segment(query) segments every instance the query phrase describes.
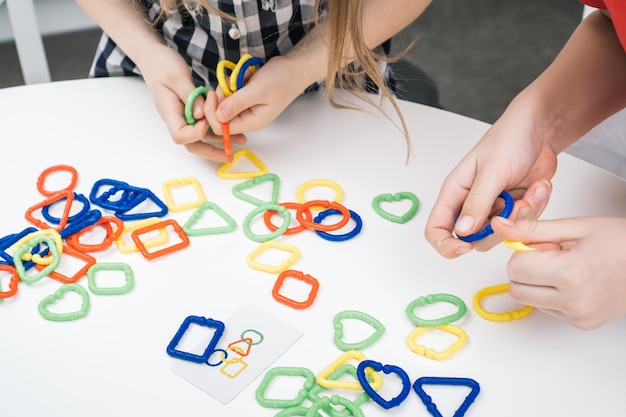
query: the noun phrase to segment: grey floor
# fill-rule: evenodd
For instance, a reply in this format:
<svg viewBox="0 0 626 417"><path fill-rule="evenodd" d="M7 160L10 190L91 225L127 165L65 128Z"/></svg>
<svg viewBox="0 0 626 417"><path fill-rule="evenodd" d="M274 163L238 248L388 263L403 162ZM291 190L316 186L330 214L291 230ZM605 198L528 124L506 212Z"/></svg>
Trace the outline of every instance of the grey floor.
<svg viewBox="0 0 626 417"><path fill-rule="evenodd" d="M583 5L575 0L434 0L426 12L394 40L396 50L406 46L409 41L418 37L418 41L406 57L407 61L418 66L423 73L414 71L411 65L399 64L397 69L404 78L402 82L407 98L441 107L447 110L491 123L495 121L513 97L548 66L562 47L582 17ZM87 76L100 33L97 29L82 32L44 37L44 42L53 81L83 78ZM0 48L0 88L23 84L14 43L1 43Z"/></svg>

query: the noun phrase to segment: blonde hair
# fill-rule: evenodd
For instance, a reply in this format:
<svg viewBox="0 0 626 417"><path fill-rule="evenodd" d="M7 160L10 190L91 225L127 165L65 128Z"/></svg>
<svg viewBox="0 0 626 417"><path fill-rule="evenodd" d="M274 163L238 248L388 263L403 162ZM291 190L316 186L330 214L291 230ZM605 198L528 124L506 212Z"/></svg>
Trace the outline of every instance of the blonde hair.
<svg viewBox="0 0 626 417"><path fill-rule="evenodd" d="M356 107L338 103L335 99L335 90L339 88L348 91L360 99L376 108L390 120L397 125L383 109L382 104L385 99L390 102L399 119L401 126L398 126L407 140L407 161L410 150L410 138L406 122L394 96L385 82L385 77L377 63L379 61L390 63L399 60L413 44L391 58L368 47L365 42L363 30L363 0L327 0L328 9L325 15L327 30L325 42L328 50L328 58L325 91L329 101L333 107L362 110ZM161 15L173 14L181 4L190 10L195 8L202 7L229 20L236 21L235 17L229 15L208 4L206 0L161 0ZM381 101L377 104L367 92L366 85L368 78L379 88L381 95ZM320 0L315 0L315 24L320 37L325 38L320 29L320 23L322 19L320 15ZM358 62L358 65L345 65L346 61ZM347 53L354 54L350 57L346 57Z"/></svg>

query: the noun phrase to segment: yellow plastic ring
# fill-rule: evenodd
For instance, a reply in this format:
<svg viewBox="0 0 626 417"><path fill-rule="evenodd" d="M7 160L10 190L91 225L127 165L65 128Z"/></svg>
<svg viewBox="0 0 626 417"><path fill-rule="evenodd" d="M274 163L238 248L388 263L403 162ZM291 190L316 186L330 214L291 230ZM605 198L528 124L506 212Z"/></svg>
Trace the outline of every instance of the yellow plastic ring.
<svg viewBox="0 0 626 417"><path fill-rule="evenodd" d="M230 96L233 92L230 90L225 78L225 69L231 69L231 76L237 65L227 60L219 60L216 70L216 75L218 82L218 84L225 96Z"/></svg>
<svg viewBox="0 0 626 417"><path fill-rule="evenodd" d="M485 297L496 294L508 292L509 288L509 283L501 284L484 288L475 293L472 302L473 307L477 314L487 320L498 322L504 322L521 319L529 315L535 308L527 305L520 309L498 313L490 312L484 309L481 302Z"/></svg>

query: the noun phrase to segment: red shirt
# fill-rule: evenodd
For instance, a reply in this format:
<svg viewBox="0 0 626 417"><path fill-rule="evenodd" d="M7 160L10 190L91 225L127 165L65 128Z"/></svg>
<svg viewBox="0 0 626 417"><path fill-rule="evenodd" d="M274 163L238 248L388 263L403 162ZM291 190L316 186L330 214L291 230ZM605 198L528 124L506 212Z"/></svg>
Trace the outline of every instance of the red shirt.
<svg viewBox="0 0 626 417"><path fill-rule="evenodd" d="M626 0L580 0L582 3L595 8L606 10L610 13L612 20L618 36L623 48L626 50Z"/></svg>

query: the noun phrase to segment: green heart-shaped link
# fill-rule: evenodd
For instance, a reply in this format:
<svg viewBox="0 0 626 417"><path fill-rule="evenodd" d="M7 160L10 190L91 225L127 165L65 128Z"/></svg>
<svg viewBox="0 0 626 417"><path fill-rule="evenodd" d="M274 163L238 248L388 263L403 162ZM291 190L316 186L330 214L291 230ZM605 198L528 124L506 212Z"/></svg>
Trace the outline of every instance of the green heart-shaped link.
<svg viewBox="0 0 626 417"><path fill-rule="evenodd" d="M375 318L363 312L352 310L346 310L338 313L333 320L333 325L335 330L334 335L334 343L340 350L345 351L355 350L359 351L364 349L379 340L385 330L384 325ZM359 342L351 343L347 343L342 340L344 336L343 319L354 319L362 321L372 327L375 331L369 337Z"/></svg>
<svg viewBox="0 0 626 417"><path fill-rule="evenodd" d="M78 284L70 283L62 286L53 294L46 297L39 303L38 308L39 313L44 319L52 321L69 321L79 319L85 317L90 307L90 302L87 290ZM76 292L82 299L81 308L77 311L62 313L54 313L49 311L47 307L62 299L67 292Z"/></svg>
<svg viewBox="0 0 626 417"><path fill-rule="evenodd" d="M410 192L401 192L394 194L382 194L375 197L372 203L373 208L377 214L386 219L393 222L402 224L414 217L419 207L419 200L416 195ZM411 201L411 206L404 215L399 216L388 212L381 207L381 202L389 202L389 203L401 201L402 200L407 200Z"/></svg>

